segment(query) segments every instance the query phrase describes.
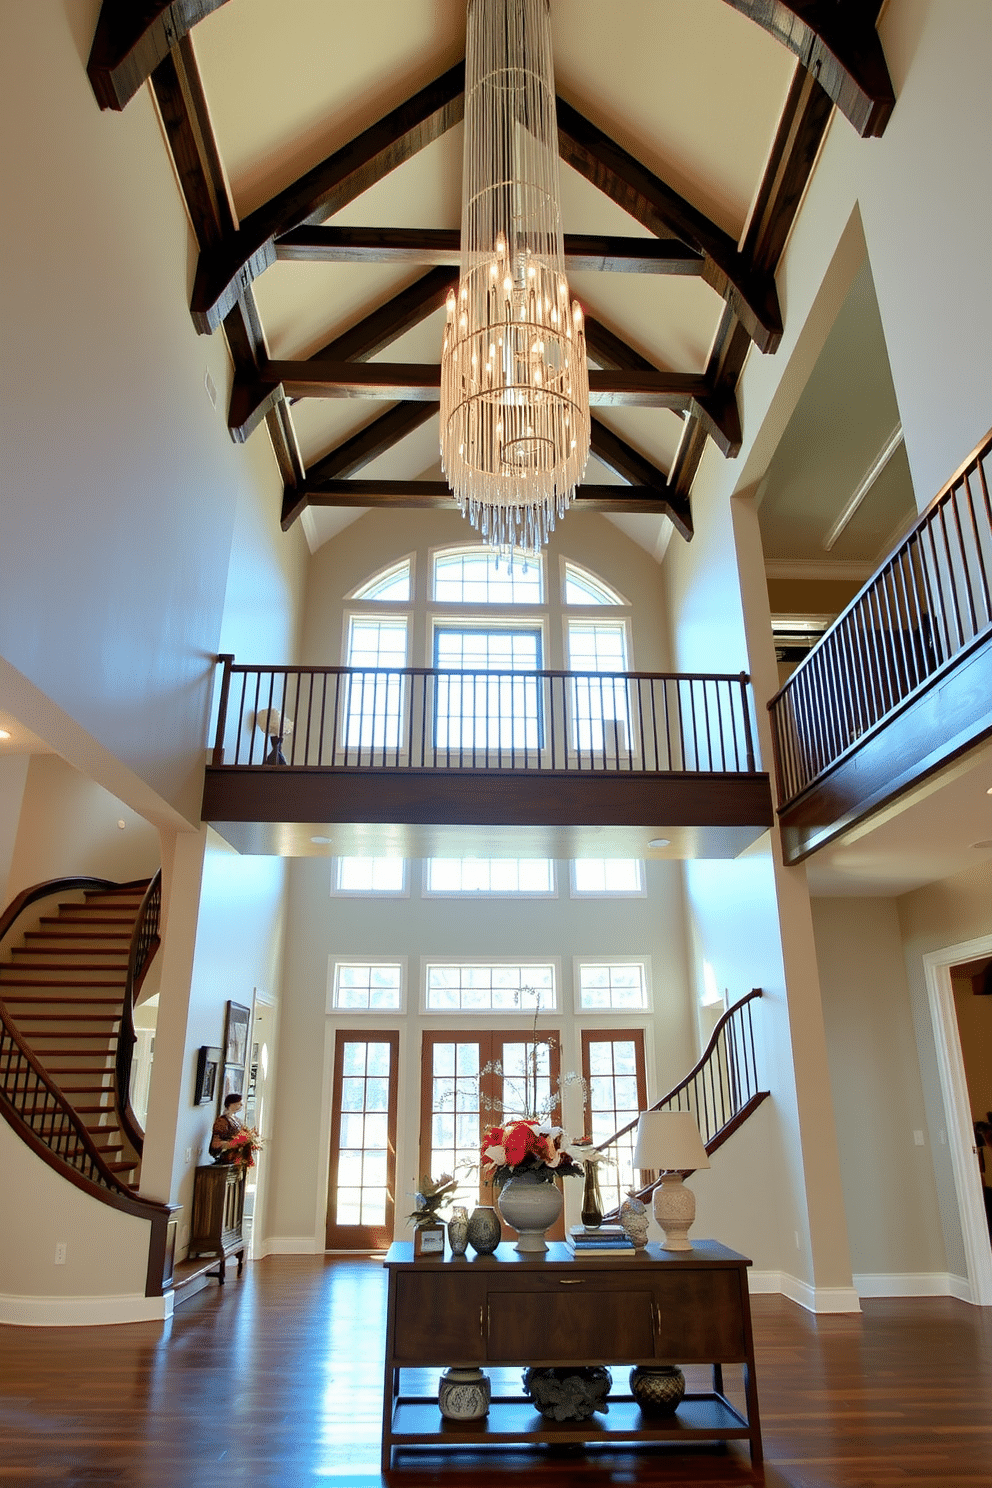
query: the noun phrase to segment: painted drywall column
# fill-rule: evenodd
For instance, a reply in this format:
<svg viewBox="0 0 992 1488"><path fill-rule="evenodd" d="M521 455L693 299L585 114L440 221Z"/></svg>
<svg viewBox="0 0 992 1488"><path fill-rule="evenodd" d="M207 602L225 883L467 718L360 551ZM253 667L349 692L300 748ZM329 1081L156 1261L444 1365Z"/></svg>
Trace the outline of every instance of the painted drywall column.
<svg viewBox="0 0 992 1488"><path fill-rule="evenodd" d="M0 907L5 907L14 894L7 892L30 756L22 754L0 754Z"/></svg>

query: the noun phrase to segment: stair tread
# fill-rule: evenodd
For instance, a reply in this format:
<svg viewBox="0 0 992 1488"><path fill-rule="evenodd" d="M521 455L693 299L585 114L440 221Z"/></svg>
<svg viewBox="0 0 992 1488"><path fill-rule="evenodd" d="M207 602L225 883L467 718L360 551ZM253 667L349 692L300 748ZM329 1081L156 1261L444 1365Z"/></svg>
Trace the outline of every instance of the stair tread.
<svg viewBox="0 0 992 1488"><path fill-rule="evenodd" d="M130 938L126 932L120 932L116 931L104 933L94 930L89 931L81 930L65 930L63 921L63 930L42 931L38 930L24 932L24 939L96 939L107 940L116 939L121 940ZM42 923L48 922L54 924L61 923L53 918L47 921L43 919Z"/></svg>
<svg viewBox="0 0 992 1488"><path fill-rule="evenodd" d="M13 1004L39 1004L48 1006L52 1004L53 998L31 994L25 994L14 997L6 997L6 1002ZM71 1005L91 1003L120 1006L120 997L80 997L67 1000L67 1004Z"/></svg>
<svg viewBox="0 0 992 1488"><path fill-rule="evenodd" d="M0 974L0 987L76 987L84 989L107 987L123 987L126 978L121 979L93 981L41 979L37 980L24 980L20 977L7 979Z"/></svg>

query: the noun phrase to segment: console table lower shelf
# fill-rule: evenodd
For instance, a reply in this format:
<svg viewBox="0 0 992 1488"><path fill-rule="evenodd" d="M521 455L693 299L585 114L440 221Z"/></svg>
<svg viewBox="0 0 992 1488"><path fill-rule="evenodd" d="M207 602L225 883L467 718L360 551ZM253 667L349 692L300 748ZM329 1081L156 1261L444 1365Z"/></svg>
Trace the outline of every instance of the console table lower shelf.
<svg viewBox="0 0 992 1488"><path fill-rule="evenodd" d="M690 1444L710 1441L747 1440L752 1462L761 1463L762 1454L745 1258L713 1242L700 1241L691 1252L666 1252L652 1245L645 1255L618 1260L573 1259L564 1245L551 1245L547 1256L524 1256L505 1244L492 1257L413 1259L411 1244L393 1244L385 1261L389 1274L382 1464L388 1470L394 1450L511 1444L556 1445ZM713 1372L711 1392L687 1392L674 1416L648 1416L622 1388L608 1397L609 1412L581 1421L552 1422L541 1415L528 1397L502 1387L497 1374L488 1416L473 1422L450 1421L441 1415L436 1394L423 1393L423 1371L453 1365L477 1365L505 1376L509 1367L606 1364L624 1386L628 1366L659 1363L708 1364ZM738 1410L724 1392L723 1364L742 1365L747 1414ZM420 1394L404 1387L406 1371L416 1372Z"/></svg>

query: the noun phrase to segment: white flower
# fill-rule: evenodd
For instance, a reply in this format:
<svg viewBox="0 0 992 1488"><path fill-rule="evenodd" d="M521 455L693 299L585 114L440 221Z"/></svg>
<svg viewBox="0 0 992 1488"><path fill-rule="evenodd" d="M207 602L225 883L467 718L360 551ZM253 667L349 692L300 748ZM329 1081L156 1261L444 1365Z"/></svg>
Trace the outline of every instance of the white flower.
<svg viewBox="0 0 992 1488"><path fill-rule="evenodd" d="M484 1160L495 1166L503 1166L508 1164L504 1146L493 1146L484 1150L483 1156Z"/></svg>

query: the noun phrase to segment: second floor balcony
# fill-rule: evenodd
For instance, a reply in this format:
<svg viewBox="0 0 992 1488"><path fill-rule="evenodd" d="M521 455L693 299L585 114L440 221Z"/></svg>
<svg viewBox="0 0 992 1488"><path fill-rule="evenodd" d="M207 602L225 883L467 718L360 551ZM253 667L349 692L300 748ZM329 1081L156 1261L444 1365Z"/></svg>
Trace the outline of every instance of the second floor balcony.
<svg viewBox="0 0 992 1488"><path fill-rule="evenodd" d="M202 816L240 851L301 853L332 840L335 851L370 851L378 840L403 845L414 855L446 845L456 849L500 833L512 844L527 841L562 857L590 851L640 852L647 840L665 840L675 856L733 857L765 832L773 819L768 777L756 767L748 676L396 667L272 667L243 665L223 656L216 736L206 778Z"/></svg>

